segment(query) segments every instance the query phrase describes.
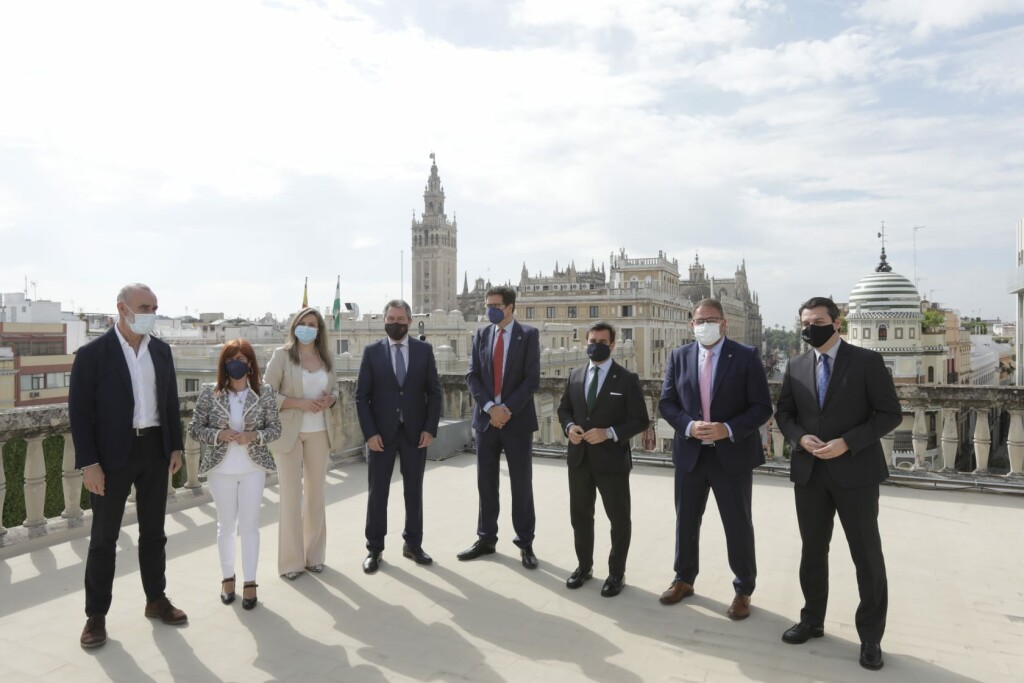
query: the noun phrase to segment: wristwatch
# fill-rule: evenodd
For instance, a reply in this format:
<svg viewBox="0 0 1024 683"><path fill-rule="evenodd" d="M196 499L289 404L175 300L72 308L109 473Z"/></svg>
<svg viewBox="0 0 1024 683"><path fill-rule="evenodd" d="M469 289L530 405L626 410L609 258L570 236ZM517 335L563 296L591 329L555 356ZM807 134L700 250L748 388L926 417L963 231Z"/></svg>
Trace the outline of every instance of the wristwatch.
<svg viewBox="0 0 1024 683"><path fill-rule="evenodd" d="M607 440L614 440L615 436L614 431L610 428L606 428L605 435Z"/></svg>

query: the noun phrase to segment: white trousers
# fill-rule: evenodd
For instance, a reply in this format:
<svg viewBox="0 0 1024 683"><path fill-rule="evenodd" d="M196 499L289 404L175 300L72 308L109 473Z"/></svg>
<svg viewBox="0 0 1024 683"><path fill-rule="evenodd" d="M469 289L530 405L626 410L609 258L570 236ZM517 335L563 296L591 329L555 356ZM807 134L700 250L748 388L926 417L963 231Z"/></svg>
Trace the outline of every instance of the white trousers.
<svg viewBox="0 0 1024 683"><path fill-rule="evenodd" d="M245 581L255 581L258 563L260 539L259 528L259 513L264 491L266 474L262 471L239 474L221 474L214 470L209 474L207 482L212 495L217 513L217 541L223 577L229 578L235 575L236 552L236 536L240 537L242 553L242 573Z"/></svg>

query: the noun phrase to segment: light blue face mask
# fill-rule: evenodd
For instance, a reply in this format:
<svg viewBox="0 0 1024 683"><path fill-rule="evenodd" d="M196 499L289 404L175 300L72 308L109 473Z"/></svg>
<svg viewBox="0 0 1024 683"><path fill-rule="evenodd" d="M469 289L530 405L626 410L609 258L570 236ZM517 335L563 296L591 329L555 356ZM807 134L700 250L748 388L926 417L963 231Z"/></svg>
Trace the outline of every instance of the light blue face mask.
<svg viewBox="0 0 1024 683"><path fill-rule="evenodd" d="M311 344L317 337L318 332L317 328L310 327L303 325L298 325L294 331L295 336L301 344Z"/></svg>

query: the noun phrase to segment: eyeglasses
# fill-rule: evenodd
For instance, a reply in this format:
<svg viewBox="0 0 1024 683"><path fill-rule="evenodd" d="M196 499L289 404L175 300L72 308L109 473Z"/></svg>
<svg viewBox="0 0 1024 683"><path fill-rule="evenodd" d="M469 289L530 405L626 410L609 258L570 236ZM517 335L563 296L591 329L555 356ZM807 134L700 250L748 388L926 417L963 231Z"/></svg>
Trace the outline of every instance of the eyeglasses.
<svg viewBox="0 0 1024 683"><path fill-rule="evenodd" d="M695 318L691 320L695 325L699 325L707 323L715 324L723 321L722 318L713 317L711 318Z"/></svg>

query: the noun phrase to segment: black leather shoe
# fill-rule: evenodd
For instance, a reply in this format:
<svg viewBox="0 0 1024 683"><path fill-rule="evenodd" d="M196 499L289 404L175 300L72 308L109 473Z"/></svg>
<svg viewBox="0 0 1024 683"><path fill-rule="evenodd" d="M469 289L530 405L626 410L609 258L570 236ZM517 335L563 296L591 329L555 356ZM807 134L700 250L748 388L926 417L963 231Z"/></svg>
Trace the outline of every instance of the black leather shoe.
<svg viewBox="0 0 1024 683"><path fill-rule="evenodd" d="M538 560L532 549L532 546L525 546L521 548L521 557L523 566L528 569L536 569L538 566Z"/></svg>
<svg viewBox="0 0 1024 683"><path fill-rule="evenodd" d="M419 547L412 547L407 544L404 544L402 552L404 557L412 559L418 564L424 565L428 565L432 563L432 558Z"/></svg>
<svg viewBox="0 0 1024 683"><path fill-rule="evenodd" d="M469 548L457 554L457 558L461 561L473 560L481 556L495 553L495 545L492 543L488 543L482 540L478 540Z"/></svg>
<svg viewBox="0 0 1024 683"><path fill-rule="evenodd" d="M220 594L220 598L223 604L228 605L234 601L236 596L235 589L235 576L222 580L222 585Z"/></svg>
<svg viewBox="0 0 1024 683"><path fill-rule="evenodd" d="M613 597L619 594L622 590L625 584L624 581L624 575L610 575L603 584L601 591L601 595L604 597Z"/></svg>
<svg viewBox="0 0 1024 683"><path fill-rule="evenodd" d="M381 559L381 551L370 551L362 565L363 571L368 574L374 573L378 570Z"/></svg>
<svg viewBox="0 0 1024 683"><path fill-rule="evenodd" d="M866 642L861 644L861 648L859 662L862 667L872 670L880 670L884 665L880 643Z"/></svg>
<svg viewBox="0 0 1024 683"><path fill-rule="evenodd" d="M259 585L254 582L245 582L243 586L243 594L242 605L243 609L248 610L254 609L258 602L258 599L256 589ZM245 596L249 593L249 597Z"/></svg>
<svg viewBox="0 0 1024 683"><path fill-rule="evenodd" d="M572 589L578 589L587 581L592 578L593 575L591 569L584 570L578 567L568 578L566 581L567 588Z"/></svg>
<svg viewBox="0 0 1024 683"><path fill-rule="evenodd" d="M787 630L782 637L782 641L792 644L800 644L804 643L811 638L821 638L824 634L823 626L815 626L805 622L799 622Z"/></svg>

